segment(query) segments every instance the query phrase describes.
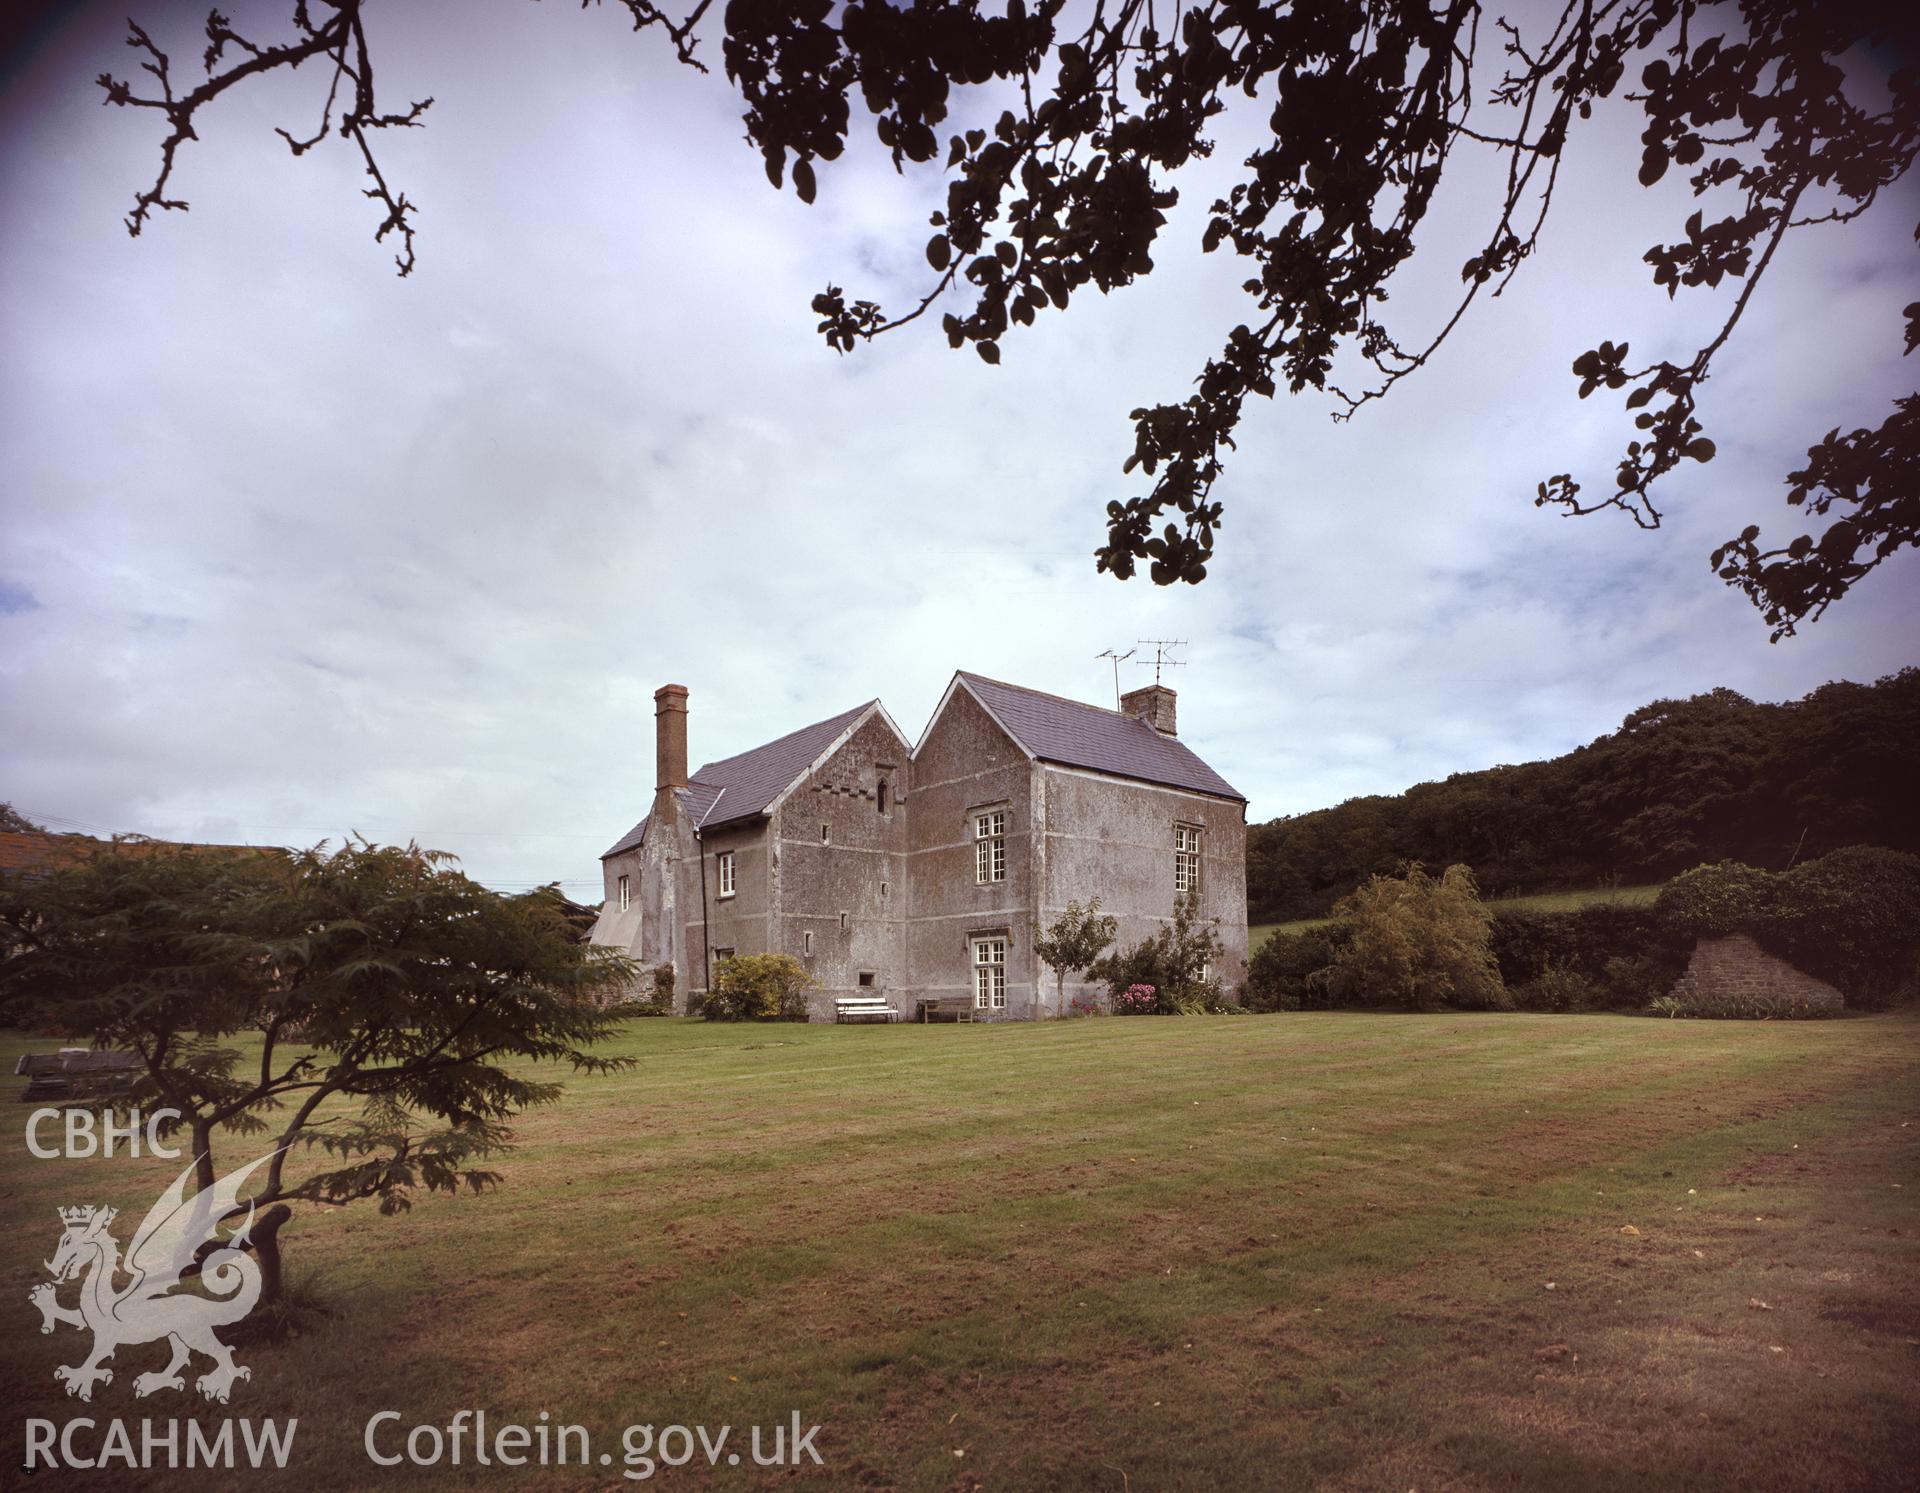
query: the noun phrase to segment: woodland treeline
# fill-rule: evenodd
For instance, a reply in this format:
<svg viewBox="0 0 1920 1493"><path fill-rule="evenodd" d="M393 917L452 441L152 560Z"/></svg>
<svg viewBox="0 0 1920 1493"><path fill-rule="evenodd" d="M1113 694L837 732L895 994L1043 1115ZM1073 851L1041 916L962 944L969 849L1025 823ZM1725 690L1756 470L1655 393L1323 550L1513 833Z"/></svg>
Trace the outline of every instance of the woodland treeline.
<svg viewBox="0 0 1920 1493"><path fill-rule="evenodd" d="M1466 863L1488 897L1664 879L1698 864L1730 859L1772 871L1845 845L1871 844L1920 853L1920 667L1909 667L1874 683L1830 682L1797 701L1760 704L1726 688L1682 700L1658 700L1629 714L1619 729L1559 758L1459 774L1391 796L1371 796L1249 828L1248 915L1254 924L1319 916L1371 874L1392 872L1409 859L1435 868Z"/></svg>

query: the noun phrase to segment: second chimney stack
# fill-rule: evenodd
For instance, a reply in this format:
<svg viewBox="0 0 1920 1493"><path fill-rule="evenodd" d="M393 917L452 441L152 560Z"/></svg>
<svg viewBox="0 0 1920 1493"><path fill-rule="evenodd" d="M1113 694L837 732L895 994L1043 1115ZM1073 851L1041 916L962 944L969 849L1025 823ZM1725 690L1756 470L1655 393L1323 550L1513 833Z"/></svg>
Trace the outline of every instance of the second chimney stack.
<svg viewBox="0 0 1920 1493"><path fill-rule="evenodd" d="M1176 696L1174 690L1163 685L1155 684L1131 691L1121 697L1120 706L1122 713L1142 718L1157 731L1170 736L1176 735Z"/></svg>

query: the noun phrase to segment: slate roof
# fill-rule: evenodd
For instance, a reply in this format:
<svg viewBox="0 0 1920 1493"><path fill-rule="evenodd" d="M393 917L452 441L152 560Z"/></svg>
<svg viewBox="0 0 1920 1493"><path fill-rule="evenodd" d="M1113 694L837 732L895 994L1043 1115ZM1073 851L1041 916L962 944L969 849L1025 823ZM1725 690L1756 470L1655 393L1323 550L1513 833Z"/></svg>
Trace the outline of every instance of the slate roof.
<svg viewBox="0 0 1920 1493"><path fill-rule="evenodd" d="M759 816L812 765L852 723L878 701L868 701L829 719L810 725L742 754L702 766L691 777L688 787L675 793L696 827L703 830ZM645 818L602 856L602 860L639 845L649 821Z"/></svg>
<svg viewBox="0 0 1920 1493"><path fill-rule="evenodd" d="M957 675L1025 750L1045 761L1246 802L1243 796L1176 737L1161 734L1138 717L962 672Z"/></svg>

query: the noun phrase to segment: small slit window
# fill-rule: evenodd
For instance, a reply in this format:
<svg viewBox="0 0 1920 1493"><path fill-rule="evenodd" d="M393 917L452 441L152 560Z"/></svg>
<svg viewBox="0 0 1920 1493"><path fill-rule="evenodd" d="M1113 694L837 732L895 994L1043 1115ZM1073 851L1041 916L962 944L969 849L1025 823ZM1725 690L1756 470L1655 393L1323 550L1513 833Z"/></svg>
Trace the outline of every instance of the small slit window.
<svg viewBox="0 0 1920 1493"><path fill-rule="evenodd" d="M810 930L805 930L802 936L802 954L810 957L814 951L814 933Z"/></svg>
<svg viewBox="0 0 1920 1493"><path fill-rule="evenodd" d="M822 823L820 827L820 839L822 844L831 844L831 828L829 823Z"/></svg>
<svg viewBox="0 0 1920 1493"><path fill-rule="evenodd" d="M888 811L888 800L889 790L887 781L883 779L879 782L876 797L877 811L883 815Z"/></svg>
<svg viewBox="0 0 1920 1493"><path fill-rule="evenodd" d="M618 905L621 910L627 910L630 906L630 877L624 874L618 877L617 888Z"/></svg>

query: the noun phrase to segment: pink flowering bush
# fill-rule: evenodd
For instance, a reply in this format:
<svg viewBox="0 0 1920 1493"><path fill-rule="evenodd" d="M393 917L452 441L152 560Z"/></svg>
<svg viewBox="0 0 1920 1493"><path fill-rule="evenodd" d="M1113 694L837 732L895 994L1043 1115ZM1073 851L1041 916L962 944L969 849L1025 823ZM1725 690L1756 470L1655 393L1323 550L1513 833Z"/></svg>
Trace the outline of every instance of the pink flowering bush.
<svg viewBox="0 0 1920 1493"><path fill-rule="evenodd" d="M1102 1016L1106 1014L1105 1006L1098 996L1084 993L1075 996L1069 1005L1067 1014L1072 1017Z"/></svg>
<svg viewBox="0 0 1920 1493"><path fill-rule="evenodd" d="M1113 995L1114 1015L1155 1015L1159 1009L1158 990L1151 984L1135 983Z"/></svg>

